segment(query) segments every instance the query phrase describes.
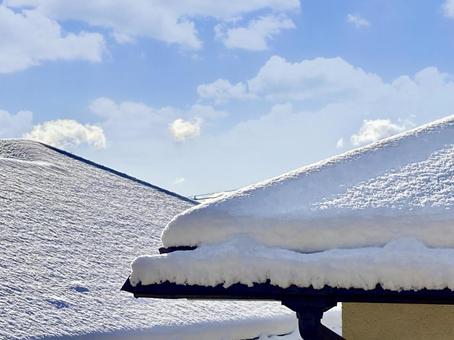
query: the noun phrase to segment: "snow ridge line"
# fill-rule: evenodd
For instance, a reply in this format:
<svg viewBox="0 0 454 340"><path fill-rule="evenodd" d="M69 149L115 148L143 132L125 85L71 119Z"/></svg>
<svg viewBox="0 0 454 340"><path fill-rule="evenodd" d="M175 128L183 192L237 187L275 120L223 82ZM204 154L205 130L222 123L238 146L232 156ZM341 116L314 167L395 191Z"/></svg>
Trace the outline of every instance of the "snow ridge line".
<svg viewBox="0 0 454 340"><path fill-rule="evenodd" d="M59 153L86 164L94 167L108 172L115 175L132 181L150 188L152 188L158 191L172 196L196 205L200 203L189 198L176 193L171 191L149 183L129 175L124 173L105 166L84 158L76 155L69 152L46 144L41 142L37 142L40 144L50 149Z"/></svg>

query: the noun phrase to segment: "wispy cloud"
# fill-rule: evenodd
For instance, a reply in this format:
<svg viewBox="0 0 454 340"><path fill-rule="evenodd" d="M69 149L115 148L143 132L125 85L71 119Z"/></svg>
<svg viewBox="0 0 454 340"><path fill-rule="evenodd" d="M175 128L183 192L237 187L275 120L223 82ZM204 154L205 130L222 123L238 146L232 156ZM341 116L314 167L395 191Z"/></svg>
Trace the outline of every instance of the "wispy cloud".
<svg viewBox="0 0 454 340"><path fill-rule="evenodd" d="M344 138L340 138L340 140L339 138L336 144L336 148L341 149L339 148L343 148L345 143L344 142Z"/></svg>
<svg viewBox="0 0 454 340"><path fill-rule="evenodd" d="M234 85L227 80L223 79L219 79L211 83L206 84L202 84L197 87L197 92L200 98L206 100L211 100L217 103L221 103L234 98L237 99L247 98L251 96L248 94L246 86L242 83L238 83Z"/></svg>
<svg viewBox="0 0 454 340"><path fill-rule="evenodd" d="M177 177L173 182L174 185L178 185L183 183L185 182L185 178L183 177Z"/></svg>
<svg viewBox="0 0 454 340"><path fill-rule="evenodd" d="M454 0L445 0L445 1L442 6L444 14L447 17L454 18Z"/></svg>
<svg viewBox="0 0 454 340"><path fill-rule="evenodd" d="M235 48L256 51L267 50L269 47L267 42L282 31L295 28L293 21L285 16L268 15L250 21L247 25L248 26L227 28L222 25L216 26L215 30L217 38L221 40L227 48Z"/></svg>
<svg viewBox="0 0 454 340"><path fill-rule="evenodd" d="M362 17L358 15L348 14L347 17L347 22L353 25L357 28L363 28L368 27L371 25L369 21Z"/></svg>
<svg viewBox="0 0 454 340"><path fill-rule="evenodd" d="M8 111L0 110L0 138L10 138L17 137L21 135L32 127L33 117L33 113L29 111L20 111L15 114L9 113Z"/></svg>

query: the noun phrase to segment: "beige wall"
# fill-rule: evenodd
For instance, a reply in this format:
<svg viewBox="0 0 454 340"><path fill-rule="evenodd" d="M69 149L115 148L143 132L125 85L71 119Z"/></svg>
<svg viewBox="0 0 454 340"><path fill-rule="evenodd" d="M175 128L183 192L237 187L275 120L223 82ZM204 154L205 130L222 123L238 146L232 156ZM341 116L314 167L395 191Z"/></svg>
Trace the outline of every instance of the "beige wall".
<svg viewBox="0 0 454 340"><path fill-rule="evenodd" d="M342 303L342 331L343 337L348 340L388 339L405 340L410 340L423 339L434 340L441 339L445 340L454 339L454 306L436 305L383 304L349 303Z"/></svg>

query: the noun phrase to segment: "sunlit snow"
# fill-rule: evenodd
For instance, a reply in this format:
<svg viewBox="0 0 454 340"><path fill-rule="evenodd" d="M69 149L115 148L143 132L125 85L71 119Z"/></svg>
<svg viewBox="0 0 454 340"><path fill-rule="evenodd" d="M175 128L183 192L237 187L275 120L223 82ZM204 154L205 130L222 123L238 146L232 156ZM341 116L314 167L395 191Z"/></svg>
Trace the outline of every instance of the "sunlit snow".
<svg viewBox="0 0 454 340"><path fill-rule="evenodd" d="M190 207L191 203L173 195L110 172L106 169L89 164L35 142L12 140L0 141L0 276L2 280L0 287L0 338L30 338L55 336L80 335L90 339L103 335L130 336L158 339L205 339L238 337L252 338L262 334L283 334L295 329L295 317L278 303L193 302L168 300L137 299L119 290L130 271L129 264L140 253L154 253L161 244L160 235L166 223L176 214Z"/></svg>
<svg viewBox="0 0 454 340"><path fill-rule="evenodd" d="M205 204L192 208L173 219L162 234L165 245L198 245L195 251L174 253L163 256L140 256L132 264L131 284L150 284L166 281L207 286L262 283L267 281L284 288L293 285L318 288L328 287L374 289L378 283L385 289L400 290L454 288L454 115L419 128L376 143L237 191Z"/></svg>

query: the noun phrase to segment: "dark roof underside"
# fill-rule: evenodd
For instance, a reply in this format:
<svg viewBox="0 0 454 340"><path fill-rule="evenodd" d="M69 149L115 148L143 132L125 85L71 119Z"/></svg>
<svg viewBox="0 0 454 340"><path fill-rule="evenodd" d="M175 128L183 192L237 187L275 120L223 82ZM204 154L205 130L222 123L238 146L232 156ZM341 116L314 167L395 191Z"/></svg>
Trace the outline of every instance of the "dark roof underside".
<svg viewBox="0 0 454 340"><path fill-rule="evenodd" d="M268 300L285 301L291 299L321 299L336 302L356 302L379 303L406 303L429 304L454 304L454 291L449 289L435 290L430 290L424 289L416 291L409 290L403 291L395 291L383 289L379 284L373 290L368 290L351 288L347 289L343 288L335 288L327 286L321 289L307 288L298 287L293 285L287 288L283 288L266 283L255 284L250 287L243 284L235 284L226 288L222 285L218 285L214 287L209 287L194 285L183 285L167 282L158 284L144 285L140 284L134 287L130 283L128 278L121 289L132 293L137 297L176 299L180 298L193 299L222 300Z"/></svg>

